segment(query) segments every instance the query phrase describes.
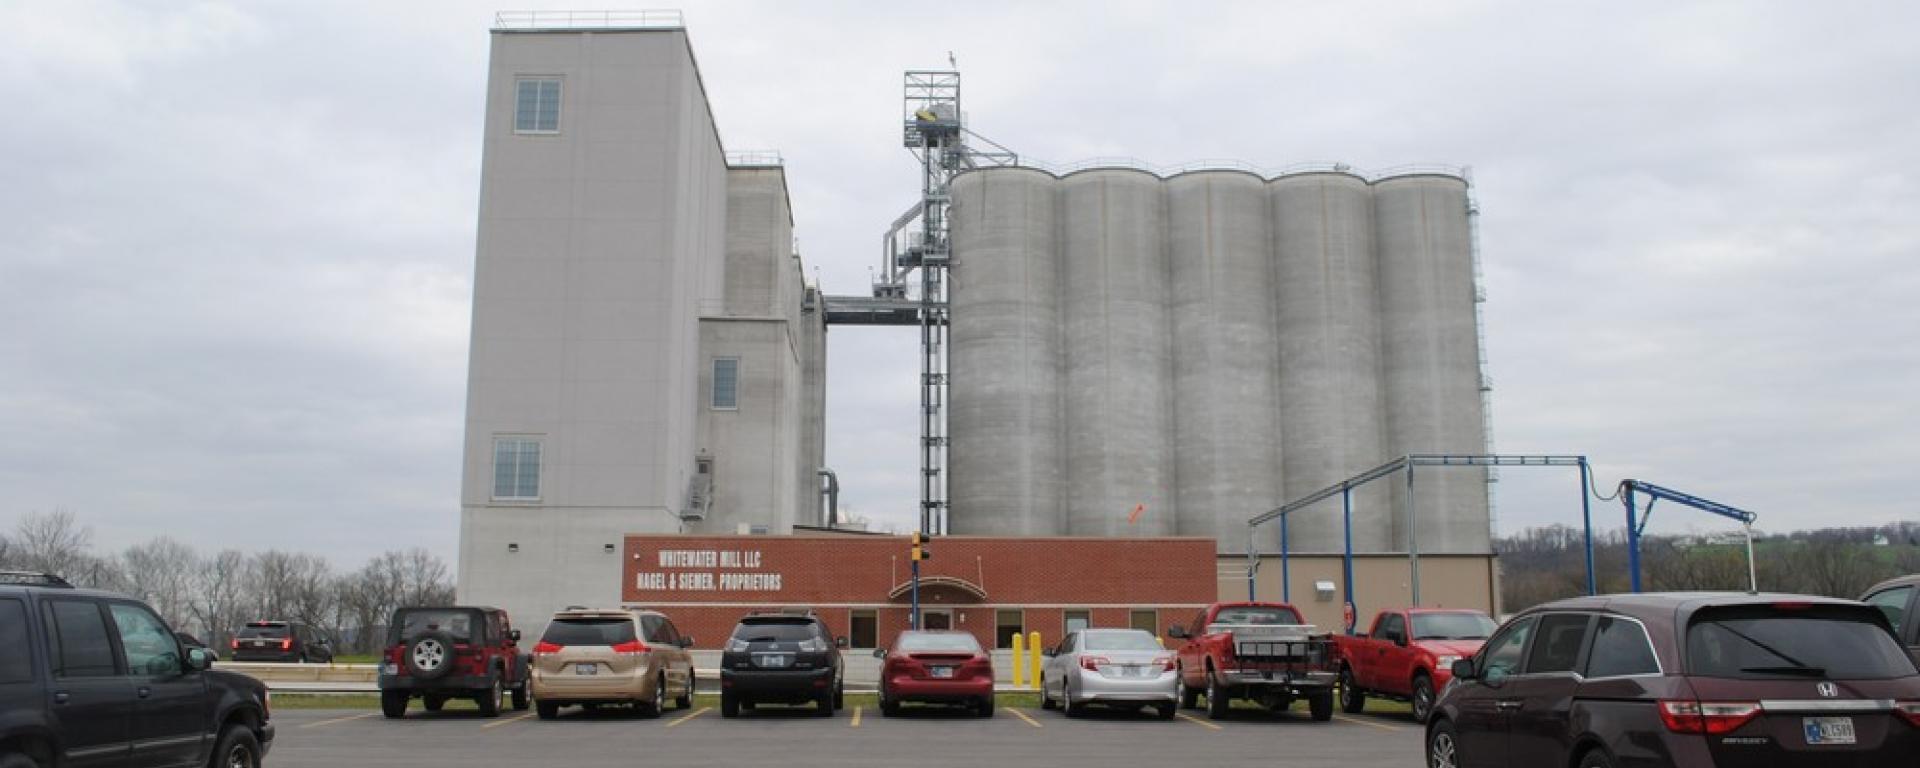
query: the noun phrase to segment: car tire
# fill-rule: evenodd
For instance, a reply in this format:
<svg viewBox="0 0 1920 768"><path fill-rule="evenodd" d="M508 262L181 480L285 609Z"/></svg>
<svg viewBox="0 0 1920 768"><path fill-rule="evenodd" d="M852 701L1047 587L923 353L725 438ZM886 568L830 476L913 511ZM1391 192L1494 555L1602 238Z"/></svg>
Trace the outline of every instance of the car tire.
<svg viewBox="0 0 1920 768"><path fill-rule="evenodd" d="M738 716L740 711L740 703L737 697L730 692L723 691L721 695L721 715L725 718L734 718Z"/></svg>
<svg viewBox="0 0 1920 768"><path fill-rule="evenodd" d="M498 676L489 676L489 687L482 693L477 702L481 716L489 718L496 717L500 714L502 699L504 695L504 689Z"/></svg>
<svg viewBox="0 0 1920 768"><path fill-rule="evenodd" d="M658 718L662 716L666 708L667 697L666 692L666 677L662 675L655 679L655 690L649 702L637 703L637 708L641 716L650 719Z"/></svg>
<svg viewBox="0 0 1920 768"><path fill-rule="evenodd" d="M1597 746L1590 749L1583 755L1581 760L1578 764L1579 768L1612 768L1613 764L1605 750Z"/></svg>
<svg viewBox="0 0 1920 768"><path fill-rule="evenodd" d="M1350 668L1343 668L1340 673L1339 680L1339 700L1342 711L1349 714L1357 714L1363 712L1366 701L1366 694L1359 688Z"/></svg>
<svg viewBox="0 0 1920 768"><path fill-rule="evenodd" d="M1427 722L1431 717L1437 698L1431 678L1427 675L1421 674L1414 677L1411 692L1411 702L1412 714L1416 722L1423 724Z"/></svg>
<svg viewBox="0 0 1920 768"><path fill-rule="evenodd" d="M1428 731L1426 751L1426 765L1430 768L1457 768L1462 765L1459 753L1457 734L1452 723L1445 719L1435 722Z"/></svg>
<svg viewBox="0 0 1920 768"><path fill-rule="evenodd" d="M1077 705L1073 702L1069 681L1062 681L1061 707L1065 715L1070 718L1081 718L1087 713L1084 705Z"/></svg>
<svg viewBox="0 0 1920 768"><path fill-rule="evenodd" d="M538 701L535 706L538 717L543 720L552 720L557 718L561 706L556 702Z"/></svg>
<svg viewBox="0 0 1920 768"><path fill-rule="evenodd" d="M511 701L513 709L517 711L526 711L529 707L530 701L529 686L527 682L523 681L511 690Z"/></svg>
<svg viewBox="0 0 1920 768"><path fill-rule="evenodd" d="M1056 704L1047 691L1044 677L1037 679L1036 684L1040 693L1040 705L1043 710L1051 710L1056 708Z"/></svg>
<svg viewBox="0 0 1920 768"><path fill-rule="evenodd" d="M834 709L839 710L845 709L845 700L844 681L836 683L834 691L833 702Z"/></svg>
<svg viewBox="0 0 1920 768"><path fill-rule="evenodd" d="M1329 690L1308 695L1309 712L1313 720L1317 722L1326 722L1332 719L1335 706L1334 693Z"/></svg>
<svg viewBox="0 0 1920 768"><path fill-rule="evenodd" d="M404 718L408 704L408 695L402 691L384 691L381 696L382 710L385 717L391 719Z"/></svg>
<svg viewBox="0 0 1920 768"><path fill-rule="evenodd" d="M689 668L686 680L682 694L675 699L675 705L677 709L685 710L693 708L696 680L696 675L693 669Z"/></svg>
<svg viewBox="0 0 1920 768"><path fill-rule="evenodd" d="M1207 676L1206 699L1206 710L1210 720L1222 720L1228 717L1231 707L1231 699L1223 687L1219 685L1215 675L1210 670Z"/></svg>
<svg viewBox="0 0 1920 768"><path fill-rule="evenodd" d="M816 710L815 715L821 717L831 717L834 713L834 696L833 691L829 688L816 697L815 702Z"/></svg>
<svg viewBox="0 0 1920 768"><path fill-rule="evenodd" d="M217 768L261 768L262 748L251 729L240 723L233 723L226 726L221 732L209 763Z"/></svg>
<svg viewBox="0 0 1920 768"><path fill-rule="evenodd" d="M423 708L428 712L439 712L443 709L445 702L444 697L434 696L423 697Z"/></svg>
<svg viewBox="0 0 1920 768"><path fill-rule="evenodd" d="M1176 693L1179 707L1185 709L1198 709L1200 692L1186 686L1184 668L1177 670L1176 681Z"/></svg>

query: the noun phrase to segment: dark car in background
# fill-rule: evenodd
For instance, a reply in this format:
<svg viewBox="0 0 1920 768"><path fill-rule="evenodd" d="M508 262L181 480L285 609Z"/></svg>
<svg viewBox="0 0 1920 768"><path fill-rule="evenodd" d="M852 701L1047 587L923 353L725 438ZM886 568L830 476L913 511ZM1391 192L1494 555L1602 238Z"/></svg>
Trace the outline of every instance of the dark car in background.
<svg viewBox="0 0 1920 768"><path fill-rule="evenodd" d="M844 668L841 652L845 638L834 639L823 622L810 612L790 611L748 615L739 622L726 644L720 662L722 717L736 717L742 709L751 709L762 703L800 704L813 703L824 718L843 705Z"/></svg>
<svg viewBox="0 0 1920 768"><path fill-rule="evenodd" d="M210 657L205 651L184 649L166 622L144 603L115 593L75 588L55 575L0 571L0 767L49 768L80 765L180 765L258 768L274 739L266 686L251 677L209 669Z"/></svg>
<svg viewBox="0 0 1920 768"><path fill-rule="evenodd" d="M1889 580L1873 586L1861 597L1862 601L1879 609L1886 617L1897 638L1916 662L1920 662L1920 573Z"/></svg>
<svg viewBox="0 0 1920 768"><path fill-rule="evenodd" d="M331 662L333 655L330 643L308 626L297 622L261 620L249 622L238 629L230 643L233 662L321 663Z"/></svg>
<svg viewBox="0 0 1920 768"><path fill-rule="evenodd" d="M1583 768L1638 766L1763 766L1767 768L1912 766L1920 750L1920 671L1894 640L1883 613L1856 602L1808 596L1735 593L1674 593L1583 597L1539 605L1508 620L1475 657L1454 663L1455 683L1442 694L1427 732L1427 763L1434 768L1465 766L1572 766Z"/></svg>

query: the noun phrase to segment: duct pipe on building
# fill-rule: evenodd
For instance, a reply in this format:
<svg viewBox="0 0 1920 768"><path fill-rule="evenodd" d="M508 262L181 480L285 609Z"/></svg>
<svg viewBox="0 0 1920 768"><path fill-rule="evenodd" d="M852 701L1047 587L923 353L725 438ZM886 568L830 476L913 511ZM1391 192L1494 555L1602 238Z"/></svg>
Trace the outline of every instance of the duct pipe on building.
<svg viewBox="0 0 1920 768"><path fill-rule="evenodd" d="M836 528L838 524L837 511L837 501L840 488L836 475L833 470L824 467L817 470L817 474L826 481L820 491L821 495L825 496L827 503L826 525L829 529Z"/></svg>

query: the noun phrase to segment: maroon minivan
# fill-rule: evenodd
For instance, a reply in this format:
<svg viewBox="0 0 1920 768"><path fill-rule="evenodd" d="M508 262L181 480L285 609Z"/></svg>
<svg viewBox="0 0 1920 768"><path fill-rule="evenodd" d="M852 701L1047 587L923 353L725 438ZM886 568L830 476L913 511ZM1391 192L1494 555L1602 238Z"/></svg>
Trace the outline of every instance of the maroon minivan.
<svg viewBox="0 0 1920 768"><path fill-rule="evenodd" d="M1537 606L1507 621L1475 657L1454 663L1454 681L1440 697L1425 740L1430 768L1493 766L1576 766L1583 768L1642 766L1762 766L1776 768L1807 766L1913 766L1920 751L1920 671L1895 640L1883 613L1861 603L1820 597L1731 593L1670 593L1582 597Z"/></svg>

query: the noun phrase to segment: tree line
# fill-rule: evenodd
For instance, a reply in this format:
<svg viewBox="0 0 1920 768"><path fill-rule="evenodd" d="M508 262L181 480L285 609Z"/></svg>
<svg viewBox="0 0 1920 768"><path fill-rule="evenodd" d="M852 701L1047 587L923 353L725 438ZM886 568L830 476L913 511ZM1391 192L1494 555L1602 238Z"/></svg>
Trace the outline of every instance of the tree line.
<svg viewBox="0 0 1920 768"><path fill-rule="evenodd" d="M91 531L68 509L43 513L28 513L10 533L0 532L0 569L56 574L77 586L113 590L144 600L177 630L189 632L216 649L225 650L237 628L252 620L284 620L307 624L334 643L336 653L372 653L382 644L388 620L396 608L407 605L451 604L455 596L447 564L422 548L384 552L353 571L339 573L325 557L273 549L249 554L232 548L205 552L170 537L158 537L119 552L95 553Z"/></svg>
<svg viewBox="0 0 1920 768"><path fill-rule="evenodd" d="M1772 535L1754 534L1755 571L1761 591L1819 595L1855 599L1879 580L1920 572L1920 522L1902 522L1876 527L1834 528ZM1586 593L1584 538L1581 529L1557 525L1528 529L1513 536L1496 539L1503 611L1511 612L1549 601ZM1647 535L1641 538L1642 581L1645 591L1748 590L1749 578L1744 539L1737 534L1726 536ZM1630 588L1626 531L1611 530L1594 535L1594 566L1599 592L1627 592Z"/></svg>

